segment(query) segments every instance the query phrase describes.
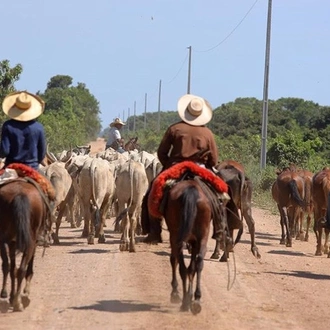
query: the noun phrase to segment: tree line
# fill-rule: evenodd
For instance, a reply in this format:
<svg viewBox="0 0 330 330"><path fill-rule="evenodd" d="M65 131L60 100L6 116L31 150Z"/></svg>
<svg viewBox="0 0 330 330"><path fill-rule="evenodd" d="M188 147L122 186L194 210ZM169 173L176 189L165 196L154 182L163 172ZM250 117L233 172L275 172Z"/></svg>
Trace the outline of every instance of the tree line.
<svg viewBox="0 0 330 330"><path fill-rule="evenodd" d="M309 170L315 172L327 165L330 155L330 107L320 105L312 101L291 97L281 98L277 100L269 100L268 118L267 161L267 169L261 173L259 169L261 146L262 109L263 101L250 97L248 98L239 98L215 108L212 121L208 125L215 135L221 160L228 159L234 159L244 164L251 176L260 181L261 176L265 180L259 184L269 188L269 183L274 179L275 168L282 168L292 163ZM78 144L85 144L99 136L107 138L108 128L102 131L100 115L99 102L84 83L80 82L73 86L73 78L67 75L57 75L50 78L44 91L36 91L46 102L45 113L38 119L45 127L47 140L52 151L57 152ZM125 140L138 135L138 141L144 151L155 152L167 127L179 120L176 109L159 112L147 112L146 125L144 115L130 116L127 120L127 126L123 126L122 133ZM0 102L10 92L16 89L14 85L19 79L23 69L20 64L11 67L8 60L0 61ZM0 119L0 125L6 119L1 112Z"/></svg>

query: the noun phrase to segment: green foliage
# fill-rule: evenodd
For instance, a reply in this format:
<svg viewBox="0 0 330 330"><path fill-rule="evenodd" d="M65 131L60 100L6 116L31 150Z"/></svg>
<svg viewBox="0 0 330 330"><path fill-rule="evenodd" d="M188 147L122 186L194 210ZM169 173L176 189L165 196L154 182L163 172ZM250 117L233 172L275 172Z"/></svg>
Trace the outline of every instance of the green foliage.
<svg viewBox="0 0 330 330"><path fill-rule="evenodd" d="M4 97L10 93L15 91L14 83L19 80L19 78L22 72L23 68L21 64L18 64L13 67L10 66L10 61L8 60L4 60L0 61L0 104L2 104ZM6 118L2 111L0 113L0 120L1 124L3 123Z"/></svg>

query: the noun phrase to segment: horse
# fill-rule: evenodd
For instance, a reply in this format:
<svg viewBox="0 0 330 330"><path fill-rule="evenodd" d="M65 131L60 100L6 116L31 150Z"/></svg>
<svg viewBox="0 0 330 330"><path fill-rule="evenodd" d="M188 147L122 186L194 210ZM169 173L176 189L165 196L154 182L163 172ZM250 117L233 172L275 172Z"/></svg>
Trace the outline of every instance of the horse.
<svg viewBox="0 0 330 330"><path fill-rule="evenodd" d="M15 311L22 311L29 305L30 301L29 297L31 280L33 275L33 265L37 242L38 235L45 229L48 212L44 199L38 187L30 182L22 178L8 181L0 186L0 208L1 212L0 221L0 244L2 263L3 278L2 289L0 295L1 298L8 298L7 283L8 274L10 271L11 287L9 302ZM17 252L22 253L21 261L18 270L16 267L16 260ZM22 294L23 281L25 277L26 283Z"/></svg>
<svg viewBox="0 0 330 330"><path fill-rule="evenodd" d="M124 148L125 151L138 150L142 149L141 148L139 144L137 143L138 137L133 137L132 139L131 137L127 143L125 143Z"/></svg>
<svg viewBox="0 0 330 330"><path fill-rule="evenodd" d="M323 253L325 254L329 254L328 238L329 240L329 228L325 228L321 225L323 217L329 216L328 213L330 209L330 203L329 199L330 189L330 169L326 167L320 171L314 174L312 181L312 198L314 205L314 224L313 229L316 236L317 244L315 255L320 257ZM325 235L325 240L323 246L322 243L323 230Z"/></svg>
<svg viewBox="0 0 330 330"><path fill-rule="evenodd" d="M217 191L222 192L226 192L227 188L225 182L208 171L191 162L182 162L163 172L157 177L155 182L152 187L151 192L148 198L148 211L151 216L149 221L159 221L160 216L164 217L169 233L171 251L170 260L172 270L171 293L171 303L181 303L181 311L190 311L194 314L198 314L201 310L201 277L210 229L211 221L215 219L214 223L215 233L219 232L216 227L222 228L222 233L225 245L226 247L226 223L225 202L221 195L217 196L210 194L205 182L210 182L217 181ZM183 288L183 296L181 301L178 290L177 269L178 264ZM187 267L184 261L184 255L183 251L185 246L189 246L190 258L190 265ZM193 288L195 276L196 276L196 288L194 293ZM164 196L160 197L165 184L165 189ZM180 180L172 182L174 178Z"/></svg>
<svg viewBox="0 0 330 330"><path fill-rule="evenodd" d="M272 186L272 196L277 205L280 215L280 221L282 234L281 237L280 244L284 244L288 247L292 247L292 238L295 234L295 230L300 217L300 213L305 207L305 180L298 174L296 169L291 166L280 171L277 171L277 178Z"/></svg>
<svg viewBox="0 0 330 330"><path fill-rule="evenodd" d="M248 226L251 239L251 252L258 260L261 256L255 242L255 222L252 216L252 181L246 176L244 166L239 162L232 160L225 160L215 166L216 170L218 171L217 175L225 181L229 188L230 201L226 205L227 215L227 219L231 237L233 239L233 230L238 229L236 241L239 241L243 231L243 218L244 218ZM218 259L220 255L220 244L218 240L211 258L214 259ZM220 260L221 261L226 261L226 256L224 253ZM240 219L239 216L238 211L240 211Z"/></svg>

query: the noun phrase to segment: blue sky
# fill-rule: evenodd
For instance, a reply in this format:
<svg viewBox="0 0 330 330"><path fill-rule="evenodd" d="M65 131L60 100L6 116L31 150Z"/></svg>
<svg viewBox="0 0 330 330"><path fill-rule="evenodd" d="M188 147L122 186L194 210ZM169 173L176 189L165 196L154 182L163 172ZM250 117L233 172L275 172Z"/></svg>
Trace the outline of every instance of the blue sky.
<svg viewBox="0 0 330 330"><path fill-rule="evenodd" d="M45 90L48 81L53 75L62 74L73 76L74 84L84 82L100 103L102 126L106 127L118 115L126 119L129 107L132 116L135 100L137 114L144 113L145 92L148 96L147 112L158 111L158 83L162 79L161 110L176 110L177 99L187 92L188 62L188 45L192 47L191 93L204 97L215 107L239 97L255 97L262 100L263 94L266 31L268 0L88 0L59 0L55 1L35 0L3 0L2 5L1 59L9 59L12 66L18 63L23 64L23 72L15 87L33 92ZM322 105L330 105L330 0L273 0L269 87L269 98L297 97L316 102Z"/></svg>

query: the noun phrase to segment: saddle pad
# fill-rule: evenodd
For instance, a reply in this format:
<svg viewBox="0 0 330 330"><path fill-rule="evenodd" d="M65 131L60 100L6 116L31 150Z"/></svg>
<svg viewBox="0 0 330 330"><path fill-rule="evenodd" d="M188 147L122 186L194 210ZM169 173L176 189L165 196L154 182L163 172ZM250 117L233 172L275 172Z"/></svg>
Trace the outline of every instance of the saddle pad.
<svg viewBox="0 0 330 330"><path fill-rule="evenodd" d="M50 181L44 176L37 171L30 167L26 165L19 163L12 163L7 166L6 169L11 169L16 171L18 177L28 177L32 179L38 183L43 192L47 195L50 200L54 200L55 198L55 191ZM0 172L0 176L4 174L5 173L5 169L1 169Z"/></svg>
<svg viewBox="0 0 330 330"><path fill-rule="evenodd" d="M193 162L189 161L184 161L174 165L157 176L153 182L150 192L148 200L148 209L151 216L158 218L162 217L160 210L160 204L162 200L163 196L164 189L168 180L177 180L181 178L183 174L189 171L195 175L201 177L205 181L214 187L214 189L220 193L228 193L228 187L226 183L220 178L207 169L200 166Z"/></svg>

